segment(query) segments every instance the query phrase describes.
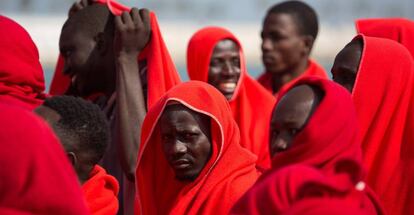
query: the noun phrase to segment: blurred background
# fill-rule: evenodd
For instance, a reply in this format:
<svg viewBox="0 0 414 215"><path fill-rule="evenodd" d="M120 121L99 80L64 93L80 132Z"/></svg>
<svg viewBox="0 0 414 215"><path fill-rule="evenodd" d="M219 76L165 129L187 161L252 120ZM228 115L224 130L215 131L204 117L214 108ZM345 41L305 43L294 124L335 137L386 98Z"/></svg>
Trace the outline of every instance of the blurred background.
<svg viewBox="0 0 414 215"><path fill-rule="evenodd" d="M260 35L262 20L268 8L272 5L282 1L272 0L118 0L124 5L139 7L145 7L155 11L158 17L163 35L170 52L183 80L188 80L186 72L186 50L188 41L194 32L203 27L210 25L224 26L234 33L240 40L243 46L247 60L249 73L256 78L262 71L260 47ZM309 0L305 2L311 5L319 14L320 29L318 37L311 56L317 60L329 71L335 56L344 45L352 39L355 34L354 20L358 18L389 17L404 17L414 19L414 0ZM67 17L67 11L75 0L0 0L0 14L5 15L17 21L29 32L39 49L41 62L44 68L47 86L50 82L58 54L58 42L61 28Z"/></svg>

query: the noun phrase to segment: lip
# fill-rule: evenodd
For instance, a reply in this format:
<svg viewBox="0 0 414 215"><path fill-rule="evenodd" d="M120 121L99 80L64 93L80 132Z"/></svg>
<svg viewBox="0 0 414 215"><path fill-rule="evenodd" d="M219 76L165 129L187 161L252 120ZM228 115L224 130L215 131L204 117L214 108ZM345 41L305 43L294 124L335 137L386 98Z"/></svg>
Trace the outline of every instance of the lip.
<svg viewBox="0 0 414 215"><path fill-rule="evenodd" d="M191 162L189 160L185 159L179 159L172 162L172 164L173 168L177 170L180 170L185 169L191 166Z"/></svg>
<svg viewBox="0 0 414 215"><path fill-rule="evenodd" d="M263 62L266 64L271 64L275 63L276 59L272 56L268 54L264 54L262 57Z"/></svg>

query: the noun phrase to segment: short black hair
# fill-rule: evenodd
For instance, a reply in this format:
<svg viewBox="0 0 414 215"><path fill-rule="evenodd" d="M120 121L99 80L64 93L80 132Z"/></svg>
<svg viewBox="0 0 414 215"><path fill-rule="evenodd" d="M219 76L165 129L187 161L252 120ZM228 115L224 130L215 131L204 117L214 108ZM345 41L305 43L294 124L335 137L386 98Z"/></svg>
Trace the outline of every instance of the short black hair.
<svg viewBox="0 0 414 215"><path fill-rule="evenodd" d="M52 126L64 147L68 151L73 151L88 155L85 161L93 165L97 164L102 158L107 148L110 138L110 131L108 122L105 115L98 106L81 98L70 96L55 96L48 98L44 101L43 105L56 111L61 117L56 124ZM77 141L77 145L70 144Z"/></svg>
<svg viewBox="0 0 414 215"><path fill-rule="evenodd" d="M307 4L301 1L297 1L293 0L294 1L287 1L277 4L273 5L267 12L266 17L271 14L278 14L282 13L291 15L297 23L298 29L300 34L305 35L311 35L315 40L318 33L319 28L318 23L318 18L316 13L314 9Z"/></svg>
<svg viewBox="0 0 414 215"><path fill-rule="evenodd" d="M115 28L114 25L114 16L109 10L106 5L96 4L89 5L73 14L65 23L62 28L62 32L66 27L75 25L77 27L75 28L88 36L93 37L97 35L98 33L103 32L107 36L113 37Z"/></svg>

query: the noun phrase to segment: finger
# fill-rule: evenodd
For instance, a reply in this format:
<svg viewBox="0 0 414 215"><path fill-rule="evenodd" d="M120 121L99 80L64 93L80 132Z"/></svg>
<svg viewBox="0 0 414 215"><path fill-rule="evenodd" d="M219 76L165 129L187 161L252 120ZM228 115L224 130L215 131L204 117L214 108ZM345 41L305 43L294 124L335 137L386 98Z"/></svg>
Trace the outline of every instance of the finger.
<svg viewBox="0 0 414 215"><path fill-rule="evenodd" d="M140 16L144 25L147 29L151 30L151 27L150 22L151 24L150 15L150 11L147 9L142 9L139 11L140 15Z"/></svg>
<svg viewBox="0 0 414 215"><path fill-rule="evenodd" d="M117 30L123 29L124 25L124 24L121 17L119 16L115 16L114 23L115 21L115 26Z"/></svg>
<svg viewBox="0 0 414 215"><path fill-rule="evenodd" d="M136 26L138 26L142 25L142 21L141 19L139 10L136 8L132 8L131 12L130 13L133 21Z"/></svg>
<svg viewBox="0 0 414 215"><path fill-rule="evenodd" d="M82 7L84 7L88 6L88 1L86 0L81 0L80 3Z"/></svg>
<svg viewBox="0 0 414 215"><path fill-rule="evenodd" d="M123 23L127 26L132 26L133 24L133 22L129 13L125 12L124 11L121 15Z"/></svg>

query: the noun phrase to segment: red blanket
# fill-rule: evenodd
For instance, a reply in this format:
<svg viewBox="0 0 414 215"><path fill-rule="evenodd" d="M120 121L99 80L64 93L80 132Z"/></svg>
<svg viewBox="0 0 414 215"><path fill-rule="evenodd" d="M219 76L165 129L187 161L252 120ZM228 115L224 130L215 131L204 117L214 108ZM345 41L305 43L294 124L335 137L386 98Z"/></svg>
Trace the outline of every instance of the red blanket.
<svg viewBox="0 0 414 215"><path fill-rule="evenodd" d="M328 79L328 77L324 69L314 61L313 60L309 60L309 65L307 69L299 76L283 86L279 91L280 92L288 88L296 81L304 77L312 76L316 76L321 78ZM258 82L271 93L273 94L272 83L272 74L268 72L264 72L258 79ZM276 91L275 96L277 96L278 92L277 93Z"/></svg>
<svg viewBox="0 0 414 215"><path fill-rule="evenodd" d="M75 214L84 215L89 214L87 210L78 180L72 166L68 161L67 157L61 145L52 131L45 122L31 113L16 106L10 106L0 102L0 178L0 214L52 214L71 215Z"/></svg>
<svg viewBox="0 0 414 215"><path fill-rule="evenodd" d="M143 123L141 140L142 146L139 152L136 176L137 192L136 207L136 214L227 214L233 205L256 180L259 175L255 167L256 156L240 146L240 137L238 127L231 114L231 110L225 97L213 87L203 82L191 81L179 85L167 92L149 111ZM157 122L165 107L169 101L175 101L199 113L207 115L211 120L212 155L197 178L192 182L185 183L176 180L173 171L167 162L161 147L161 141Z"/></svg>
<svg viewBox="0 0 414 215"><path fill-rule="evenodd" d="M414 94L414 64L410 53L401 45L391 40L364 36L361 35L356 38L362 39L364 45L359 69L353 92L353 98L357 112L361 129L362 145L365 165L368 167L368 182L384 201L384 207L394 214L394 206L388 205L389 194L398 193L399 188L394 186L402 183L402 179L399 181L394 177L403 174L400 169L403 153L408 152L412 158L414 134L413 132L414 127L412 119L412 109ZM403 201L399 201L400 207L404 205ZM403 197L406 194L400 193Z"/></svg>
<svg viewBox="0 0 414 215"><path fill-rule="evenodd" d="M409 50L412 56L414 56L414 22L411 20L403 18L378 18L374 19L360 19L355 22L356 28L358 33L368 36L375 37L385 38L393 40L399 42Z"/></svg>
<svg viewBox="0 0 414 215"><path fill-rule="evenodd" d="M296 204L302 201L308 201L312 199L322 201L331 201L336 200L365 212L366 215L370 214L374 215L378 214L382 214L382 210L374 196L371 198L370 193L361 188L357 189L357 184L363 185L362 178L362 167L358 165L358 162L345 161L341 161L336 163L335 169L328 173L323 173L319 170L305 165L291 165L276 171L273 171L262 178L239 200L232 210L232 214L247 214L251 215L268 214L283 214L291 210L295 210ZM318 205L323 208L329 205Z"/></svg>
<svg viewBox="0 0 414 215"><path fill-rule="evenodd" d="M249 76L247 72L242 46L235 36L230 32L222 28L216 27L206 27L194 34L188 45L187 58L187 63L188 73L191 80L196 80L208 82L208 74L211 56L216 44L223 39L230 39L236 43L240 50L240 61L241 73L236 90L229 102L232 110L233 116L239 127L241 135L241 145L258 156L258 164L263 167L270 167L269 144L269 124L271 115L271 111L274 105L275 101L274 97Z"/></svg>
<svg viewBox="0 0 414 215"><path fill-rule="evenodd" d="M173 62L170 56L163 39L160 30L156 16L152 11L151 14L151 38L148 44L140 54L138 59L147 59L148 74L147 72L148 89L147 106L150 107L167 91L172 87L181 82ZM63 69L64 61L62 57L59 57L55 72L50 89L50 94L55 95L60 95L65 93L70 83L69 77L63 75ZM131 9L125 6L124 6L113 0L96 0L97 3L106 4L110 10L115 15L119 15L124 11L128 11Z"/></svg>
<svg viewBox="0 0 414 215"><path fill-rule="evenodd" d="M43 72L39 59L39 54L36 46L25 29L12 20L4 16L0 16L0 97L0 101L17 105L31 110L33 109L42 103L45 96L43 92L45 88Z"/></svg>
<svg viewBox="0 0 414 215"><path fill-rule="evenodd" d="M92 215L114 215L117 213L119 204L117 198L119 187L117 180L112 176L107 174L103 168L98 165L96 165L93 169L88 180L82 185L82 189L89 209Z"/></svg>
<svg viewBox="0 0 414 215"><path fill-rule="evenodd" d="M327 170L331 169L333 164L339 159L348 158L360 161L361 157L360 140L358 137L358 124L356 115L351 96L343 87L331 81L315 77L306 77L294 83L291 86L280 93L279 100L291 89L296 86L302 84L307 84L315 86L322 90L324 95L320 103L303 129L297 135L293 141L292 146L289 150L279 153L272 158L272 168L279 168L298 163L309 165L320 169Z"/></svg>

